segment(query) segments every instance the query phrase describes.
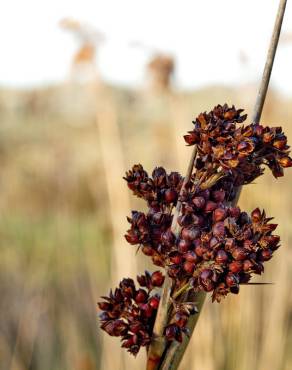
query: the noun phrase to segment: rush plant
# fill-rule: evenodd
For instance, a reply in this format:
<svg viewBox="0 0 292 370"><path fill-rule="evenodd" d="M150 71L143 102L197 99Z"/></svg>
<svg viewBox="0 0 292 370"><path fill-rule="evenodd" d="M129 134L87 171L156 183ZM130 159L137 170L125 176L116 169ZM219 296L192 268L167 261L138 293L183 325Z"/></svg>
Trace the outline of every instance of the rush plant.
<svg viewBox="0 0 292 370"><path fill-rule="evenodd" d="M251 124L243 125L248 116L242 110L226 104L216 106L209 112L201 113L193 122L194 126L183 138L193 149L187 173L184 177L177 172L168 172L162 167L156 167L150 177L141 164L135 165L123 177L132 193L145 201L148 209L146 213L134 210L128 220L130 227L125 236L126 240L151 259L159 269L151 273L147 271L137 278L139 286L130 278L123 279L117 288L111 291L98 305L102 312L100 316L101 328L111 336L120 337L123 347L135 356L141 347L145 347L148 354L147 369L177 369L202 308L205 297L208 293L214 301L219 302L228 294L238 294L241 285L251 284L253 274L262 274L266 263L280 246L280 237L274 233L277 225L258 207L249 214L236 205L241 188L253 182L268 168L275 178L283 177L285 168L292 167L287 138L281 127L269 127L259 123L276 49L286 2L281 1L278 15L259 94Z"/></svg>

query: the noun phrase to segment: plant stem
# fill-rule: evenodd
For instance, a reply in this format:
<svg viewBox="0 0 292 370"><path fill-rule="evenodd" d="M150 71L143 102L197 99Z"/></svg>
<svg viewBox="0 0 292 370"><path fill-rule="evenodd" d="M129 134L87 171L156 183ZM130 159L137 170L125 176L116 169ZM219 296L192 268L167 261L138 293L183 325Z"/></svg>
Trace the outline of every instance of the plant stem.
<svg viewBox="0 0 292 370"><path fill-rule="evenodd" d="M284 16L287 0L280 0L278 10L270 43L266 59L266 61L258 93L254 109L252 118L252 122L258 124L260 120L264 104L268 88L273 66L275 56L276 52L281 31L281 28Z"/></svg>
<svg viewBox="0 0 292 370"><path fill-rule="evenodd" d="M260 120L266 96L268 88L273 65L281 30L281 28L285 11L287 0L280 0L279 6L274 27L266 60L265 66L260 85L252 117L252 122L258 124ZM191 316L187 325L190 331L190 337L185 336L182 343L174 342L170 345L164 357L163 362L159 368L161 370L176 370L178 367L186 349L197 322L206 296L206 292L201 292L193 295L192 300L198 302L197 307L199 311L197 314ZM242 187L238 187L237 194L233 202L233 205L237 204L241 191Z"/></svg>
<svg viewBox="0 0 292 370"><path fill-rule="evenodd" d="M162 356L166 346L166 342L164 336L164 329L167 324L168 318L168 310L171 302L170 298L172 287L172 279L166 274L164 284L162 289L162 293L154 327L153 332L151 343L148 351L147 370L155 370L159 368L160 362ZM185 178L184 179L179 198L183 193L187 184L191 177L196 156L197 152L196 145L193 150ZM177 221L178 217L180 213L182 204L180 200L178 200L175 211L173 217L171 228L172 231L177 237L180 231L180 227Z"/></svg>
<svg viewBox="0 0 292 370"><path fill-rule="evenodd" d="M187 299L197 303L198 313L191 316L187 325L190 331L190 337L185 336L182 343L173 342L169 347L161 365L161 360L166 346L166 342L163 336L163 332L168 320L168 312L170 301L172 286L172 280L166 273L165 281L163 287L161 299L153 331L153 336L148 353L147 370L173 370L177 369L186 349L197 322L206 296L206 292L201 292L196 294L189 292L185 293ZM267 57L265 66L258 94L255 105L252 119L253 123L259 123L261 116L267 92L279 38L287 0L280 0L279 7ZM181 209L181 202L178 201L173 218L171 229L176 236L180 233L180 227L177 222ZM191 176L197 151L195 146L192 155L188 169L180 194L182 194ZM241 190L241 186L237 191L237 195L232 204L237 203Z"/></svg>

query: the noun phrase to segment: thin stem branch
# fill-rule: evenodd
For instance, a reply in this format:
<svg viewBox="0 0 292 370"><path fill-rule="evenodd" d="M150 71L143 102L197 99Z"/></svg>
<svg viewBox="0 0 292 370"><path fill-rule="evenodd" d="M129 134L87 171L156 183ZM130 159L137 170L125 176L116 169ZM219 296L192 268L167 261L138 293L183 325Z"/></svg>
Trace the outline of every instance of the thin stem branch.
<svg viewBox="0 0 292 370"><path fill-rule="evenodd" d="M260 120L265 100L268 88L273 66L275 56L278 44L281 31L281 28L284 16L287 0L280 0L277 14L272 35L264 69L257 97L252 118L252 122L258 124Z"/></svg>
<svg viewBox="0 0 292 370"><path fill-rule="evenodd" d="M172 287L172 279L166 274L164 284L162 289L162 293L154 327L153 332L151 343L149 347L148 353L147 370L153 370L157 369L160 363L160 360L166 346L166 342L163 335L164 329L167 324L168 318L168 310L171 302L170 298ZM197 153L196 145L193 150L191 158L188 167L186 175L184 179L179 198L183 193L187 185L190 180L192 174L194 163ZM177 221L179 215L181 210L182 204L180 200L178 200L175 211L173 217L171 228L172 232L177 236L180 231L180 227Z"/></svg>
<svg viewBox="0 0 292 370"><path fill-rule="evenodd" d="M257 124L260 120L264 104L268 88L273 65L281 30L281 28L285 11L287 0L280 0L278 11L271 40L261 81L258 94L254 108L252 119L252 122ZM199 313L191 316L187 325L190 331L190 337L185 336L182 343L174 342L170 345L164 357L163 362L159 368L161 370L175 370L177 369L186 349L199 317L206 296L205 291L191 296L192 300L198 302L197 307L199 309ZM242 186L237 190L237 195L232 203L235 205L239 198ZM187 295L189 300L191 298Z"/></svg>
<svg viewBox="0 0 292 370"><path fill-rule="evenodd" d="M199 317L206 295L204 291L193 295L190 291L185 293L186 299L197 302L197 306L199 310L198 314L191 316L188 323L188 327L190 331L190 337L185 336L182 344L174 342L170 345L164 357L162 365L161 360L166 347L166 342L163 336L163 332L168 320L168 310L170 305L170 301L172 286L171 278L166 275L160 303L154 327L152 340L149 348L148 355L147 370L173 370L177 369L186 349ZM265 66L258 94L256 101L252 118L253 123L259 123L261 116L267 92L281 29L287 0L280 0L279 7L271 40L268 52ZM185 179L181 191L180 196L183 192L186 185L189 181L192 173L197 150L195 146L192 154ZM182 204L178 201L174 214L171 229L174 234L178 235L180 231L180 227L178 224L177 219L180 213ZM238 188L236 199L233 201L233 205L237 203L242 187Z"/></svg>

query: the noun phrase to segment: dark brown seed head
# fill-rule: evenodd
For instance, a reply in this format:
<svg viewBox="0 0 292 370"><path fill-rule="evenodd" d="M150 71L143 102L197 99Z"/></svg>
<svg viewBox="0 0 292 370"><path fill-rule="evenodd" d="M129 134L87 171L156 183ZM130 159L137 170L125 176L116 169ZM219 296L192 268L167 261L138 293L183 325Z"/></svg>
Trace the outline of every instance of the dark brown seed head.
<svg viewBox="0 0 292 370"><path fill-rule="evenodd" d="M176 202L178 196L177 192L173 189L167 189L164 194L164 198L167 204L168 203L172 203Z"/></svg>
<svg viewBox="0 0 292 370"><path fill-rule="evenodd" d="M244 260L243 265L243 269L245 272L249 272L253 267L254 264L249 260L247 259L248 260Z"/></svg>
<svg viewBox="0 0 292 370"><path fill-rule="evenodd" d="M221 207L220 208L216 208L213 213L213 218L214 222L217 222L222 221L227 217L227 213L226 209L225 209Z"/></svg>
<svg viewBox="0 0 292 370"><path fill-rule="evenodd" d="M200 234L200 232L199 228L195 227L190 227L188 228L183 228L181 234L182 238L186 240L192 241L198 238Z"/></svg>
<svg viewBox="0 0 292 370"><path fill-rule="evenodd" d="M261 260L266 261L270 260L272 257L272 251L269 249L265 249L261 251L260 256Z"/></svg>
<svg viewBox="0 0 292 370"><path fill-rule="evenodd" d="M168 230L161 234L161 241L163 245L167 246L171 246L173 245L175 241L175 237L173 233L172 233L170 229L168 229Z"/></svg>
<svg viewBox="0 0 292 370"><path fill-rule="evenodd" d="M194 264L198 263L199 259L199 258L195 252L193 251L188 251L188 252L183 255L183 256L185 259L185 260Z"/></svg>
<svg viewBox="0 0 292 370"><path fill-rule="evenodd" d="M234 274L232 273L228 273L228 275L226 277L226 282L227 286L232 287L233 287L238 285L239 281L238 277Z"/></svg>
<svg viewBox="0 0 292 370"><path fill-rule="evenodd" d="M159 304L159 300L160 301L158 296L155 296L151 297L149 301L149 305L154 309L158 309Z"/></svg>
<svg viewBox="0 0 292 370"><path fill-rule="evenodd" d="M228 257L227 253L223 250L219 250L217 253L216 258L216 262L220 264L223 264L227 262L228 261Z"/></svg>
<svg viewBox="0 0 292 370"><path fill-rule="evenodd" d="M192 199L192 203L199 209L202 209L205 205L206 202L204 197L200 196L196 197Z"/></svg>
<svg viewBox="0 0 292 370"><path fill-rule="evenodd" d="M193 262L185 261L183 265L184 270L189 274L192 274L194 270L195 266L195 264Z"/></svg>
<svg viewBox="0 0 292 370"><path fill-rule="evenodd" d="M247 256L247 254L244 249L245 248L236 247L238 248L235 248L232 252L232 256L236 261L240 261L244 260Z"/></svg>
<svg viewBox="0 0 292 370"><path fill-rule="evenodd" d="M202 281L210 280L212 278L213 272L213 271L209 269L205 269L200 273L200 277Z"/></svg>
<svg viewBox="0 0 292 370"><path fill-rule="evenodd" d="M260 221L262 217L262 216L261 212L259 208L256 208L256 209L252 211L251 216L252 222L255 222L256 223Z"/></svg>
<svg viewBox="0 0 292 370"><path fill-rule="evenodd" d="M220 238L220 237L224 237L225 233L225 231L224 222L220 221L221 222L217 222L213 225L212 229L213 235Z"/></svg>
<svg viewBox="0 0 292 370"><path fill-rule="evenodd" d="M170 262L174 264L179 265L182 261L183 258L181 253L175 252L171 252L169 255Z"/></svg>
<svg viewBox="0 0 292 370"><path fill-rule="evenodd" d="M142 248L142 252L147 256L152 256L154 255L155 251L151 246L145 245Z"/></svg>
<svg viewBox="0 0 292 370"><path fill-rule="evenodd" d="M152 275L151 277L151 281L152 285L157 287L161 287L164 282L164 278L163 274L159 271L155 271Z"/></svg>
<svg viewBox="0 0 292 370"><path fill-rule="evenodd" d="M205 209L204 209L206 213L209 213L214 211L217 207L217 203L216 203L212 201L207 201L206 206L205 204Z"/></svg>
<svg viewBox="0 0 292 370"><path fill-rule="evenodd" d="M292 160L291 158L287 156L288 157L283 157L278 159L278 163L284 168L292 167Z"/></svg>
<svg viewBox="0 0 292 370"><path fill-rule="evenodd" d="M217 203L221 203L223 202L225 198L225 194L226 194L224 190L217 190L212 192L212 196L213 200Z"/></svg>
<svg viewBox="0 0 292 370"><path fill-rule="evenodd" d="M229 264L229 271L231 271L233 273L239 273L242 269L242 262L240 261L234 261Z"/></svg>
<svg viewBox="0 0 292 370"><path fill-rule="evenodd" d="M143 289L139 289L136 294L135 299L136 302L139 303L145 303L147 301L148 297L148 296L147 292Z"/></svg>
<svg viewBox="0 0 292 370"><path fill-rule="evenodd" d="M191 246L191 242L187 240L183 239L180 239L180 240L178 244L178 251L182 253L186 253L190 248Z"/></svg>

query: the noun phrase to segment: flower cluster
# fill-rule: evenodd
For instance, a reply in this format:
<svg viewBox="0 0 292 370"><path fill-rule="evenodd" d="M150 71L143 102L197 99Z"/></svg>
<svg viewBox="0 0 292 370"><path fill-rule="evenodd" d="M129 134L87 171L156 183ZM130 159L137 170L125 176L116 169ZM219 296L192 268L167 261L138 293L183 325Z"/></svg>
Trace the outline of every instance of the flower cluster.
<svg viewBox="0 0 292 370"><path fill-rule="evenodd" d="M264 262L270 259L279 246L280 237L273 234L277 226L258 207L249 215L234 204L240 186L250 183L264 172L264 164L270 169L275 177L283 176L283 168L292 167L287 138L280 127L266 127L256 124L238 127L246 118L242 111L226 105L217 106L209 113L201 113L194 122L195 128L185 136L185 141L190 145L196 145L198 153L194 166L195 170L186 183L180 174L176 172L167 173L163 167L156 167L150 177L139 163L126 173L125 179L130 190L137 196L145 200L148 208L146 214L135 210L128 219L131 226L124 237L132 245L136 245L145 255L150 256L154 264L164 268L172 281L171 301L172 305L169 311L169 319L164 331L165 339L170 340L182 341L183 333L188 334L187 323L190 315L196 313L196 306L187 298L200 292L210 292L214 301L219 301L229 293L238 293L240 284L248 284L253 274L261 274L264 270ZM150 343L155 317L159 302L159 292L153 288L162 287L164 276L156 270L152 275L147 272L137 279L142 288L136 289L132 279L123 279L119 287L98 305L104 311L101 315L101 328L111 335L122 337L122 346L128 349L132 354L136 354L141 346L146 346ZM180 212L173 215L176 205Z"/></svg>
<svg viewBox="0 0 292 370"><path fill-rule="evenodd" d="M151 274L146 271L144 275L136 277L140 286L146 288L146 290L142 288L136 289L135 285L133 280L128 278L121 281L118 288L116 288L114 292L110 291L109 297L102 297L104 301L98 303L99 308L104 311L100 314L101 328L110 335L122 338L122 347L127 349L131 353L135 355L137 354L141 346L147 346L150 342L153 327L155 318L159 303L159 295L155 294L150 294L154 288L161 287L164 281L164 277L159 270Z"/></svg>
<svg viewBox="0 0 292 370"><path fill-rule="evenodd" d="M131 189L135 195L146 200L150 208L158 209L162 209L176 204L183 180L182 176L176 172L166 173L166 170L162 167L156 167L152 173L152 178L148 176L147 172L143 168L141 164L133 166L132 170L129 170L124 178L127 182L129 189Z"/></svg>
<svg viewBox="0 0 292 370"><path fill-rule="evenodd" d="M189 287L197 292L203 290L207 292L212 292L212 299L218 301L229 292L238 293L240 284L246 284L250 279L252 273L261 274L264 269L263 263L271 258L273 253L279 246L279 236L272 234L277 225L269 222L271 218L266 218L265 213L256 208L252 213L250 218L246 212L241 212L239 207L227 206L210 201L210 206L202 227L198 228L190 224L183 227L176 243L177 248L169 253L169 265L168 274L177 281L189 281Z"/></svg>
<svg viewBox="0 0 292 370"><path fill-rule="evenodd" d="M158 266L165 266L166 254L169 250L169 244L161 243L167 233L168 235L172 219L172 216L168 213L164 213L159 210L156 213L152 208L146 216L143 212L132 211L132 218L127 218L129 223L131 224L131 228L127 232L125 236L126 240L131 244L141 246L142 252L146 255L151 257L154 264Z"/></svg>
<svg viewBox="0 0 292 370"><path fill-rule="evenodd" d="M199 155L196 165L198 170L207 170L211 165L213 170L225 174L230 174L233 178L235 184L239 186L252 181L263 173L262 165L268 166L275 177L283 176L283 168L292 167L292 160L289 155L287 143L287 139L283 132L281 127L267 127L257 124L253 124L237 127L235 123L242 123L248 116L242 115L243 109L236 110L233 105L231 108L226 105L217 105L213 110L208 113L201 113L194 122L194 129L184 137L187 144L192 145L197 144Z"/></svg>

